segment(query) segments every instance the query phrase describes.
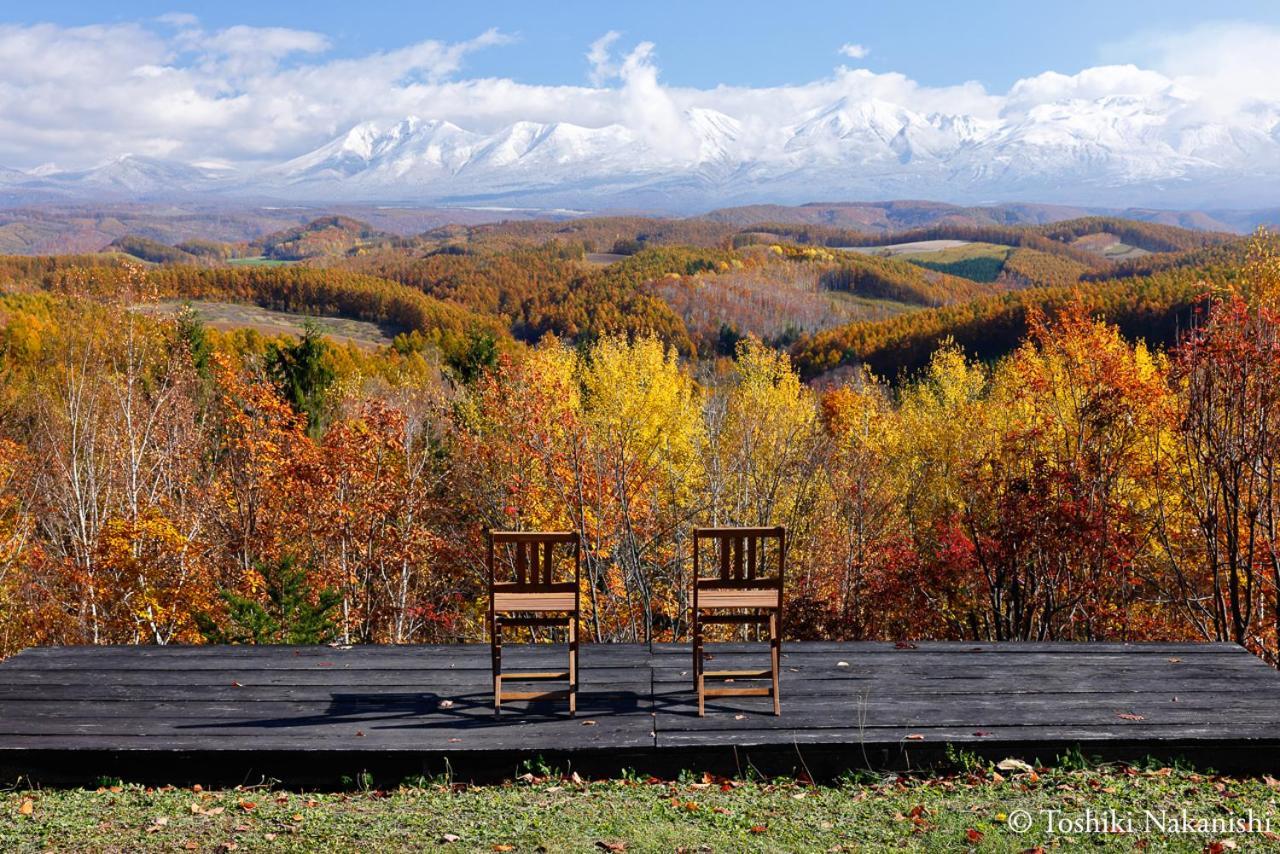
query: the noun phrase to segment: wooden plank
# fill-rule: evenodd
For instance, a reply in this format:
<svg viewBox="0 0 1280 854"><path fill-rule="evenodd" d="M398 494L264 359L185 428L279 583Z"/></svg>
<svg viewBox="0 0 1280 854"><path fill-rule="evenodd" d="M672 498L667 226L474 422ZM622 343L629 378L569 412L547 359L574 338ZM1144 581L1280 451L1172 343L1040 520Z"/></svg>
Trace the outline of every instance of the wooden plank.
<svg viewBox="0 0 1280 854"><path fill-rule="evenodd" d="M698 602L700 608L705 608L778 607L780 600L780 593L776 590L757 590L744 589L740 590L700 590Z"/></svg>
<svg viewBox="0 0 1280 854"><path fill-rule="evenodd" d="M532 611L572 611L575 606L575 597L573 593L494 593L494 610L505 612Z"/></svg>
<svg viewBox="0 0 1280 854"><path fill-rule="evenodd" d="M272 755L270 774L286 777L310 755L423 756L492 757L511 774L522 756L591 754L606 764L664 757L674 766L709 758L784 756L835 767L875 748L875 763L905 756L942 755L946 744L1050 758L1078 743L1104 755L1123 756L1159 751L1280 762L1280 674L1236 646L1221 644L921 644L903 650L886 643L788 643L782 658L782 716L774 718L766 686L716 682L735 697L709 695L706 718L697 718L687 644L660 644L654 647L586 645L581 649L579 719L568 719L561 692L523 689L511 670L564 677L565 644L512 647L506 674L516 692L544 699L512 701L493 719L488 645L350 648L319 647L108 647L29 650L0 664L0 759L8 769L23 769L23 756L75 756L78 750L130 755L130 767L147 768L150 757L187 750L194 757ZM709 662L728 681L762 676L767 647L737 643L709 645Z"/></svg>

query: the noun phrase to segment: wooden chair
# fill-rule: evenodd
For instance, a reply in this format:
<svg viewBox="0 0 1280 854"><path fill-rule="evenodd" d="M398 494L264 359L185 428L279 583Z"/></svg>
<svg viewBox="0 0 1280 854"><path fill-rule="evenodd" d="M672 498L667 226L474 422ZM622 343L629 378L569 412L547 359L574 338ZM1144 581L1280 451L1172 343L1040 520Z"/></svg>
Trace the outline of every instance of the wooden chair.
<svg viewBox="0 0 1280 854"><path fill-rule="evenodd" d="M580 541L577 532L520 532L490 531L488 536L487 563L489 582L489 615L495 715L500 715L502 700L535 700L568 699L570 718L576 714L579 605ZM503 630L507 627L546 627L566 629L569 651L567 671L502 672L502 650ZM566 690L512 691L502 689L504 679L520 682L567 679ZM573 550L573 580L556 581L554 550L559 545L571 545ZM508 545L513 549L514 581L497 581L494 547Z"/></svg>
<svg viewBox="0 0 1280 854"><path fill-rule="evenodd" d="M781 624L786 543L784 527L741 527L737 528L700 528L693 531L694 577L692 613L693 663L699 716L705 716L705 697L748 696L772 696L774 715L780 715L779 677ZM705 670L703 627L707 624L768 624L771 664L768 670ZM700 557L702 543L708 539L717 543L717 574L703 578ZM770 686L705 688L706 679L755 680L771 679ZM774 567L769 569L768 550L771 542L776 542Z"/></svg>

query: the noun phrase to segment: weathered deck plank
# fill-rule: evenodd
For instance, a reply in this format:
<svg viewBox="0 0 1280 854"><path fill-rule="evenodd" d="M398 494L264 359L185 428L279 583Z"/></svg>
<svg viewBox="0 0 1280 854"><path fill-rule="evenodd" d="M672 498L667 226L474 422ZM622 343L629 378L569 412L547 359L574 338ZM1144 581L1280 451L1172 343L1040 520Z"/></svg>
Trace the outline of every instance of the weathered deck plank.
<svg viewBox="0 0 1280 854"><path fill-rule="evenodd" d="M586 646L581 650L579 716L569 719L562 703L510 704L499 720L492 715L488 646L351 647L93 647L32 649L0 663L0 773L38 780L80 782L106 775L161 781L241 779L253 774L318 786L363 769L383 776L446 772L473 779L514 774L522 761L539 759L586 772L615 773L627 767L659 773L691 768L834 774L857 767L917 767L941 760L950 744L987 755L1049 760L1071 748L1115 759L1176 755L1219 768L1280 772L1280 674L1236 646L1221 644L1110 644L838 643L784 644L781 718L771 715L768 699L738 698L710 700L707 717L697 718L687 646ZM564 646L512 647L511 668L544 669L563 660ZM764 657L760 646L721 645L711 648L716 669L752 667Z"/></svg>

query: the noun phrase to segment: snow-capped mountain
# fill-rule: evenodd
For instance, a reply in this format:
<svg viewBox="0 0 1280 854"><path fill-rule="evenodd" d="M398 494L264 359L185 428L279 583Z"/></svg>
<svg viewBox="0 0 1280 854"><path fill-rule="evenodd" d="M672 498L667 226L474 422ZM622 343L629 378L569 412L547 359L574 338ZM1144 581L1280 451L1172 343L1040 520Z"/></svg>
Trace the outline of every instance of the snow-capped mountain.
<svg viewBox="0 0 1280 854"><path fill-rule="evenodd" d="M769 124L699 106L652 121L588 127L570 123L520 121L482 133L443 120L408 117L395 123L363 122L310 152L261 169L236 172L130 155L81 172L0 170L0 186L61 194L139 197L186 194L249 195L293 200L551 205L604 208L618 205L691 209L746 201L793 203L819 198L925 198L961 202L1029 199L1083 205L1246 206L1273 204L1280 193L1280 105L1260 104L1215 121L1183 106L1172 93L1150 96L1110 96L1039 102L1022 110L1010 104L996 117L943 112L923 113L883 99L845 97L798 114L790 124Z"/></svg>

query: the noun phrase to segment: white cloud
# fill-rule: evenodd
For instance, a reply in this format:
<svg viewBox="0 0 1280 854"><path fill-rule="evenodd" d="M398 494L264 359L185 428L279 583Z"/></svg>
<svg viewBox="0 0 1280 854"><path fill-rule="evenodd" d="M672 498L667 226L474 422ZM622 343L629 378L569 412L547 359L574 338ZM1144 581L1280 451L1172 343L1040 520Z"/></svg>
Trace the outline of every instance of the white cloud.
<svg viewBox="0 0 1280 854"><path fill-rule="evenodd" d="M612 61L611 52L612 45L622 36L618 31L610 30L592 43L589 48L586 57L590 65L589 78L593 85L599 86L616 75L618 70Z"/></svg>
<svg viewBox="0 0 1280 854"><path fill-rule="evenodd" d="M127 153L246 165L278 161L309 150L362 121L394 122L408 115L447 119L470 130L488 132L518 120L572 122L590 127L623 123L663 156L678 159L696 152L698 143L684 116L693 107L724 112L742 124L739 144L744 154L769 150L789 128L836 103L884 102L924 116L936 114L993 122L1015 122L1050 104L1130 99L1171 125L1190 125L1206 115L1236 121L1259 101L1280 104L1280 29L1226 23L1183 33L1149 34L1109 48L1109 62L1071 74L1049 71L1018 81L1005 93L992 93L976 82L927 87L900 73L840 67L820 79L788 86L688 88L662 81L655 46L647 41L624 47L620 32L607 31L585 50L588 85L532 85L506 78L467 78L464 67L469 54L509 42L511 37L494 29L462 42L427 40L366 55L335 57L331 38L311 30L236 26L209 31L192 15L168 15L156 20L77 27L0 25L0 164L27 168L55 161L67 169L94 165ZM838 52L849 59L866 58L867 48L850 42Z"/></svg>

